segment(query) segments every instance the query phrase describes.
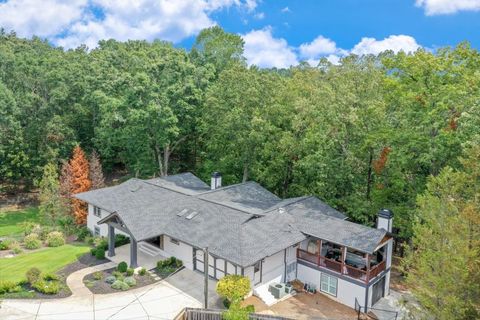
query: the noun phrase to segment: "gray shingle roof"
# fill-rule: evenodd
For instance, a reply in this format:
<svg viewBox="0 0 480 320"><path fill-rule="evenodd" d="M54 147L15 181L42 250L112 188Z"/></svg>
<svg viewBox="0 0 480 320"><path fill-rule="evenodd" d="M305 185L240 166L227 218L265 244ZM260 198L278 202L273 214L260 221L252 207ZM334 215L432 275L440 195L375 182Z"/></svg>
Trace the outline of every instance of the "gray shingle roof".
<svg viewBox="0 0 480 320"><path fill-rule="evenodd" d="M209 186L190 173L147 180L131 179L119 185L77 194L75 197L118 215L131 233L139 241L165 234L200 248L208 246L211 253L242 266L248 266L263 258L304 240L308 234L362 251L372 253L386 232L343 220L345 216L314 197L302 197L282 200L256 183L249 182L208 191ZM188 215L194 211L198 213L191 219L187 219Z"/></svg>

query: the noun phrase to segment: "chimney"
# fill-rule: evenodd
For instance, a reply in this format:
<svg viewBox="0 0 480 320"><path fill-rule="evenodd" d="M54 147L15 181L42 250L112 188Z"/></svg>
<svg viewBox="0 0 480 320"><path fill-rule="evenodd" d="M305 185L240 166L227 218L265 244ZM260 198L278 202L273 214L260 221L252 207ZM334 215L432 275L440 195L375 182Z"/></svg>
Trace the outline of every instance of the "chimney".
<svg viewBox="0 0 480 320"><path fill-rule="evenodd" d="M384 229L391 233L392 232L393 220L393 213L391 210L387 209L382 209L378 212L377 219L377 229Z"/></svg>
<svg viewBox="0 0 480 320"><path fill-rule="evenodd" d="M211 176L211 190L214 190L220 187L221 187L222 181L222 177L220 173L218 172L213 172Z"/></svg>

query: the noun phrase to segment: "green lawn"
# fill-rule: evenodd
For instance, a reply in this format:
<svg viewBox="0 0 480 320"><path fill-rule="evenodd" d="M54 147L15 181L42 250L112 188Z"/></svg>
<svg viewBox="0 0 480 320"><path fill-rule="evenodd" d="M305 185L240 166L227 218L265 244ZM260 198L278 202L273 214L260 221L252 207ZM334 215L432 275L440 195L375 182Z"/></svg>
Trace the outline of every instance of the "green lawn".
<svg viewBox="0 0 480 320"><path fill-rule="evenodd" d="M0 280L4 280L19 281L24 279L26 271L33 267L37 267L43 272L56 272L64 266L73 262L79 257L90 250L90 247L86 245L73 245L67 244L63 246L52 248L46 248L36 252L30 253L24 253L12 258L4 258L0 259Z"/></svg>
<svg viewBox="0 0 480 320"><path fill-rule="evenodd" d="M19 210L0 213L0 237L11 236L16 236L22 234L22 223L27 221L40 223L40 219L38 209L37 207L32 207Z"/></svg>

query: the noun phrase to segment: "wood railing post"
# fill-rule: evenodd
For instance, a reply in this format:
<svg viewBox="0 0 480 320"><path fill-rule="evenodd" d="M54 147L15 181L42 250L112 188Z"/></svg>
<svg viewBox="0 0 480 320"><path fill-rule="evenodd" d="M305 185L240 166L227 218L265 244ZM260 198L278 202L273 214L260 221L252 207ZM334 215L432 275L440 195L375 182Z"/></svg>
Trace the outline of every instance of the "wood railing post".
<svg viewBox="0 0 480 320"><path fill-rule="evenodd" d="M321 264L320 265L321 259L321 253L322 247L323 243L322 245L322 240L320 239L321 240L317 240L317 250L318 248L317 256L318 254L317 261L317 265L320 266Z"/></svg>
<svg viewBox="0 0 480 320"><path fill-rule="evenodd" d="M342 251L341 264L341 274L345 274L345 264L346 252L347 248L346 247L342 247Z"/></svg>

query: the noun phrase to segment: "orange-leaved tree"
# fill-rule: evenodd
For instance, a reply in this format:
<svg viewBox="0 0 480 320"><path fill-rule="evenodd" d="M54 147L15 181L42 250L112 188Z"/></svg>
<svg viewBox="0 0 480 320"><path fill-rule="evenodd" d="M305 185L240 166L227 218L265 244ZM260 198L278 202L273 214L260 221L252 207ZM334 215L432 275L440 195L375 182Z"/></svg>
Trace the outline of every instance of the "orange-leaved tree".
<svg viewBox="0 0 480 320"><path fill-rule="evenodd" d="M89 164L84 152L77 144L73 151L73 155L69 163L71 168L72 178L72 194L76 194L90 190L91 184L89 177ZM73 199L73 213L75 220L77 224L85 224L87 215L87 207L86 203L82 201L77 199Z"/></svg>

